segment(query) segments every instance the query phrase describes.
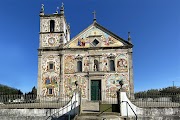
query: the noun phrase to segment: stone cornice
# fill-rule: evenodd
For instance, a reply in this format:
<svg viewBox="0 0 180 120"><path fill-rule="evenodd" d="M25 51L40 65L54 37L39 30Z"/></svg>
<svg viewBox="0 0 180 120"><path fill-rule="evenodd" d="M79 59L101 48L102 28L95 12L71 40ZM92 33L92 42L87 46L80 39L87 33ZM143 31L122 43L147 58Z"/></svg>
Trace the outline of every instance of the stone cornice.
<svg viewBox="0 0 180 120"><path fill-rule="evenodd" d="M60 34L65 32L63 31L59 31L61 32L39 32L39 34L49 34L60 33Z"/></svg>
<svg viewBox="0 0 180 120"><path fill-rule="evenodd" d="M113 49L125 49L132 48L132 46L122 46L118 47L96 47L82 48L67 48L53 47L43 47L38 49L38 51L52 51L67 50L71 51L80 50L85 50L83 51L92 50L98 50Z"/></svg>
<svg viewBox="0 0 180 120"><path fill-rule="evenodd" d="M55 17L58 16L56 17L65 16L62 14L47 14L41 15L41 14L38 16L43 17Z"/></svg>

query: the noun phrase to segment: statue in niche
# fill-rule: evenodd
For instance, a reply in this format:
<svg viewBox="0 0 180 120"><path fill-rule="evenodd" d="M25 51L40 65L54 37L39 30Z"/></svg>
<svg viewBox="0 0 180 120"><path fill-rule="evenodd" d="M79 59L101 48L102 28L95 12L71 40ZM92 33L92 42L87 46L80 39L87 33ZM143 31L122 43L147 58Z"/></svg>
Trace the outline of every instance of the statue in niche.
<svg viewBox="0 0 180 120"><path fill-rule="evenodd" d="M95 63L94 67L94 71L97 71L97 67Z"/></svg>
<svg viewBox="0 0 180 120"><path fill-rule="evenodd" d="M89 63L87 59L85 59L84 62L84 71L87 72L88 71Z"/></svg>
<svg viewBox="0 0 180 120"><path fill-rule="evenodd" d="M109 69L107 67L108 61L109 60L105 59L103 61L103 71L107 71Z"/></svg>

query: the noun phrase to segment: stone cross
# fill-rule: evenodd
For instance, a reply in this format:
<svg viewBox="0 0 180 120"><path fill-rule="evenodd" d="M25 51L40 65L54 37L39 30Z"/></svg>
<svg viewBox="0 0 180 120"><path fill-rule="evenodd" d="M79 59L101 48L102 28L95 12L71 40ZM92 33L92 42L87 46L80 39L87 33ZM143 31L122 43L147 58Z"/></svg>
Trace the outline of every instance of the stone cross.
<svg viewBox="0 0 180 120"><path fill-rule="evenodd" d="M96 11L93 12L94 16L94 19L92 20L96 21Z"/></svg>

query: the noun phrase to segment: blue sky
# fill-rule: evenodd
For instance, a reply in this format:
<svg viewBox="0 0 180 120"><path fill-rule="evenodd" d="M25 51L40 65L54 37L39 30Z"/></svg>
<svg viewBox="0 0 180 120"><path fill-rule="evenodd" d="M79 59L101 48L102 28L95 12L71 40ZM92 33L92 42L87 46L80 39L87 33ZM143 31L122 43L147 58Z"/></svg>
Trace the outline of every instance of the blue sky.
<svg viewBox="0 0 180 120"><path fill-rule="evenodd" d="M123 38L127 40L127 34L130 30L133 44L134 44L133 53L134 75L134 85L135 91L139 91L166 87L172 85L174 80L175 85L180 86L180 12L180 0L111 0L0 0L0 7L0 60L1 65L0 74L0 84L3 84L20 89L24 92L30 91L33 86L37 86L37 51L39 44L39 13L42 2L45 6L45 13L51 14L56 11L56 6L61 6L61 2L64 2L65 8L65 13L67 21L71 26L71 38L80 32L92 23L93 19L92 11L96 10L97 14L97 22L106 28Z"/></svg>

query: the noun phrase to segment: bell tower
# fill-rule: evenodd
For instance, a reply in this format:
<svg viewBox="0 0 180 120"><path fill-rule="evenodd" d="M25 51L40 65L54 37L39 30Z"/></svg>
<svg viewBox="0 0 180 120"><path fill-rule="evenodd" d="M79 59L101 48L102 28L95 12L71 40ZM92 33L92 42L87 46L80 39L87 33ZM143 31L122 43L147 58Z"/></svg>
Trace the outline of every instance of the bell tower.
<svg viewBox="0 0 180 120"><path fill-rule="evenodd" d="M64 5L63 2L59 12L59 7L57 7L57 9L55 13L51 14L45 14L44 7L43 3L42 5L40 13L40 47L57 47L61 46L70 40L70 26L67 24L66 19L64 13Z"/></svg>
<svg viewBox="0 0 180 120"><path fill-rule="evenodd" d="M60 81L61 76L60 69L60 57L59 52L63 46L63 45L69 41L70 41L70 26L67 24L66 19L64 13L64 5L62 2L62 4L59 11L59 7L57 7L56 12L52 14L45 14L45 9L43 4L42 3L40 14L40 25L39 40L38 59L38 87L37 92L38 96L47 97L58 96L60 93Z"/></svg>

